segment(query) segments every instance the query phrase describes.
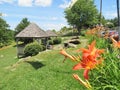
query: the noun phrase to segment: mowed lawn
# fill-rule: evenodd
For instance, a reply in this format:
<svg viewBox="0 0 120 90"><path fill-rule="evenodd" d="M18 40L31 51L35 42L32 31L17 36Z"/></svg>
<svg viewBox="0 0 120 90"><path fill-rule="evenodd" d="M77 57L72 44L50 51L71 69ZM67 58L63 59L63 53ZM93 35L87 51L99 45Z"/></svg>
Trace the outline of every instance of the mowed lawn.
<svg viewBox="0 0 120 90"><path fill-rule="evenodd" d="M75 64L75 62L73 62L68 59L63 63L62 60L63 62L64 57L61 55L59 53L60 50L50 50L42 52L35 56L21 59L17 59L16 54L16 47L12 46L1 50L0 51L0 90L83 90L87 89L85 88L71 76L73 75L71 74L75 73L79 74L82 78L81 74L82 75L80 71L73 71L72 68ZM72 53L73 49L68 49L66 50L70 53ZM84 46L83 44L82 46Z"/></svg>

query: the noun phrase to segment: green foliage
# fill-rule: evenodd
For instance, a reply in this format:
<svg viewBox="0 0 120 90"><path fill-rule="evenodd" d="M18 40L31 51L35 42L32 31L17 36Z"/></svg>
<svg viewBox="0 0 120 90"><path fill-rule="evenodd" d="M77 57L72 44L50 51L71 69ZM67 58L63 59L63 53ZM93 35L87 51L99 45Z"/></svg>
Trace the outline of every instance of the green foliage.
<svg viewBox="0 0 120 90"><path fill-rule="evenodd" d="M67 8L65 11L65 17L70 25L75 26L78 30L79 32L81 28L84 27L88 27L94 25L98 23L98 13L97 9L94 4L93 1L89 0L86 2L86 0L77 0L77 1L71 8Z"/></svg>
<svg viewBox="0 0 120 90"><path fill-rule="evenodd" d="M23 18L20 23L16 26L15 31L15 35L19 33L20 32L30 24L30 20L29 22L27 18Z"/></svg>
<svg viewBox="0 0 120 90"><path fill-rule="evenodd" d="M64 27L61 28L60 32L64 33L69 31L73 29L72 28L64 26Z"/></svg>
<svg viewBox="0 0 120 90"><path fill-rule="evenodd" d="M48 42L51 46L52 45L54 44L53 41L53 40L49 40Z"/></svg>
<svg viewBox="0 0 120 90"><path fill-rule="evenodd" d="M120 51L114 51L112 52L108 52L103 55L104 57L104 61L102 66L96 70L93 70L90 75L91 79L90 78L91 83L95 90L119 90L120 88L120 79L119 81L120 75L120 66L119 61L120 61L118 57L118 54L116 54Z"/></svg>
<svg viewBox="0 0 120 90"><path fill-rule="evenodd" d="M118 25L118 18L116 16L115 18L107 20L108 22L112 23L114 27L117 27Z"/></svg>
<svg viewBox="0 0 120 90"><path fill-rule="evenodd" d="M44 47L43 46L36 43L31 43L26 45L24 50L25 56L33 56L38 54L39 52L44 50Z"/></svg>
<svg viewBox="0 0 120 90"><path fill-rule="evenodd" d="M52 38L47 42L51 45L60 44L62 41L63 40L59 37L55 38Z"/></svg>
<svg viewBox="0 0 120 90"><path fill-rule="evenodd" d="M91 37L87 37L89 38L88 41L90 43L95 40L96 40L96 47L101 49L105 49L110 48L110 43L109 39L99 38L96 36L89 36Z"/></svg>
<svg viewBox="0 0 120 90"><path fill-rule="evenodd" d="M0 19L0 47L2 47L10 44L13 39L14 31L10 30L9 27L9 26L6 22L6 21L1 18Z"/></svg>
<svg viewBox="0 0 120 90"><path fill-rule="evenodd" d="M16 35L24 29L30 24L30 20L29 22L27 18L23 18L20 23L16 26L15 31L15 35ZM23 39L21 38L18 40L21 41L25 43L26 44L30 42L33 42L33 39L31 38L24 39L26 38Z"/></svg>
<svg viewBox="0 0 120 90"><path fill-rule="evenodd" d="M94 36L93 37L89 37L89 43L93 41L94 40L96 40L96 47L98 48L105 49L105 51L103 55L104 62L103 63L101 66L91 71L90 76L90 82L94 89L95 90L119 90L120 88L120 79L119 81L120 75L120 63L119 65L120 59L119 60L120 53L119 55L120 51L119 49L114 49L114 46L113 48L108 38L108 40L107 40L103 38L99 38Z"/></svg>
<svg viewBox="0 0 120 90"><path fill-rule="evenodd" d="M61 38L55 38L54 40L53 38L53 43L56 44L60 44L62 42Z"/></svg>
<svg viewBox="0 0 120 90"><path fill-rule="evenodd" d="M86 31L87 30L83 29L81 31L81 36L85 36Z"/></svg>
<svg viewBox="0 0 120 90"><path fill-rule="evenodd" d="M108 22L108 24L107 22L105 26L109 28L113 28L114 26L114 24L110 22Z"/></svg>

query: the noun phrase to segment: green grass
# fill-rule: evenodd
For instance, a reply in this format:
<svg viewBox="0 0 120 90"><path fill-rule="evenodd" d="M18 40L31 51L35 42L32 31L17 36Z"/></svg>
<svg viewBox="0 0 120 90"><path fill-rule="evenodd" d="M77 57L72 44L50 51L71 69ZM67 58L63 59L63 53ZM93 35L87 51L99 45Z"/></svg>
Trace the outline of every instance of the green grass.
<svg viewBox="0 0 120 90"><path fill-rule="evenodd" d="M82 70L78 71L73 71L72 68L76 63L68 59L63 63L64 56L63 58L63 56L59 54L60 48L53 50L49 50L42 52L35 56L31 57L24 58L20 59L17 59L16 52L16 47L10 46L6 47L8 48L0 49L0 90L85 90L87 89L83 86L72 77L72 74L76 73L77 74L81 77L83 78L83 72ZM66 49L66 51L70 54L75 54L74 50L75 51L78 48L83 47L84 47L94 39L96 39L97 42L96 43L97 48L104 49L105 49L105 53L102 55L104 59L104 61L102 65L101 65L99 69L94 69L90 71L89 76L90 77L89 81L92 86L94 90L120 90L120 79L119 81L120 75L120 53L119 55L120 50L115 51L111 46L110 43L103 39L99 38L92 38L92 37L87 39L83 37L80 37L81 44L79 44L77 48L70 48ZM63 41L61 46L63 46L64 41L65 41L71 38L72 37L65 37L62 39ZM57 45L54 46L57 47ZM108 48L108 52L107 50Z"/></svg>
<svg viewBox="0 0 120 90"><path fill-rule="evenodd" d="M65 63L62 63L62 62L64 58L63 56L59 54L59 50L46 51L42 52L36 56L28 58L22 60L20 58L20 60L16 58L16 47L12 47L12 46L8 48L3 50L0 50L0 90L85 90L86 88L77 82L72 76L73 73L76 73L80 75L81 72L77 71L73 71L72 68L75 64L75 63L67 59ZM71 52L72 49L69 49L69 52ZM21 60L21 62L17 62L20 61Z"/></svg>

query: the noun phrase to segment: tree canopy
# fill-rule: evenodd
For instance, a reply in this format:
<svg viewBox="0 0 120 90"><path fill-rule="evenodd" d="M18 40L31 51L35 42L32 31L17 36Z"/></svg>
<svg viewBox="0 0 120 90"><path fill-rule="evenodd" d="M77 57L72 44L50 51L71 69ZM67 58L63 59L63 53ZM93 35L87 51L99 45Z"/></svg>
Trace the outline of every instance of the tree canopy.
<svg viewBox="0 0 120 90"><path fill-rule="evenodd" d="M117 27L118 25L118 18L116 17L107 21L109 21L109 22L113 23L114 27Z"/></svg>
<svg viewBox="0 0 120 90"><path fill-rule="evenodd" d="M0 18L0 47L2 47L9 44L11 41L12 39L13 41L13 34L15 32L9 29L9 25L7 23L4 19Z"/></svg>
<svg viewBox="0 0 120 90"><path fill-rule="evenodd" d="M71 25L77 28L80 33L80 29L83 27L88 27L96 24L100 21L98 20L99 18L98 19L99 14L98 11L95 5L94 4L93 0L87 0L87 3L86 0L79 0L70 8L66 8L64 12L65 12L65 17L67 20L69 24L70 25Z"/></svg>
<svg viewBox="0 0 120 90"><path fill-rule="evenodd" d="M30 20L29 22L27 18L23 18L20 23L16 26L15 31L15 36L17 34L25 28L30 24Z"/></svg>

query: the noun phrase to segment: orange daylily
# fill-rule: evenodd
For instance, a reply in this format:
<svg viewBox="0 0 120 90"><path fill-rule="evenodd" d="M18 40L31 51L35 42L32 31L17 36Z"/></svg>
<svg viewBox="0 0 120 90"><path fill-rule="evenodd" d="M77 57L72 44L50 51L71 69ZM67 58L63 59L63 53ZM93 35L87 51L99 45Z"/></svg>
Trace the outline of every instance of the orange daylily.
<svg viewBox="0 0 120 90"><path fill-rule="evenodd" d="M90 89L91 87L91 86L87 80L86 82L81 79L77 74L73 74L73 77L77 80L87 88Z"/></svg>
<svg viewBox="0 0 120 90"><path fill-rule="evenodd" d="M81 63L79 63L73 67L73 70L85 69L83 75L85 79L89 79L88 74L90 70L96 68L96 66L102 62L103 61L102 57L100 60L97 60L92 57L87 57L89 58L84 58L79 62Z"/></svg>
<svg viewBox="0 0 120 90"><path fill-rule="evenodd" d="M112 43L113 41L113 46L119 48L120 48L120 41L117 42L113 37L111 37Z"/></svg>
<svg viewBox="0 0 120 90"><path fill-rule="evenodd" d="M95 47L95 43L97 42L93 41L88 47L88 49L80 49L76 51L82 50L83 54L82 56L82 60L76 65L73 67L73 70L84 69L85 69L83 75L85 79L88 79L88 74L90 70L94 68L99 64L101 63L103 59L101 57L100 60L97 60L97 58L101 56L99 55L104 52L104 50L100 50Z"/></svg>
<svg viewBox="0 0 120 90"><path fill-rule="evenodd" d="M104 49L100 49L102 50L96 48L95 46L96 42L97 41L93 41L89 46L88 44L88 49L82 48L78 49L77 52L82 51L83 55L83 58L85 56L86 58L89 54L90 55L94 56L94 58L100 57L98 56L104 52Z"/></svg>
<svg viewBox="0 0 120 90"><path fill-rule="evenodd" d="M96 31L95 27L94 29L90 30L87 30L86 34L91 35L95 35Z"/></svg>
<svg viewBox="0 0 120 90"><path fill-rule="evenodd" d="M65 59L62 61L64 62L67 57L71 59L73 61L77 60L75 58L75 57L69 54L63 49L60 51L60 55L61 54L65 56Z"/></svg>

